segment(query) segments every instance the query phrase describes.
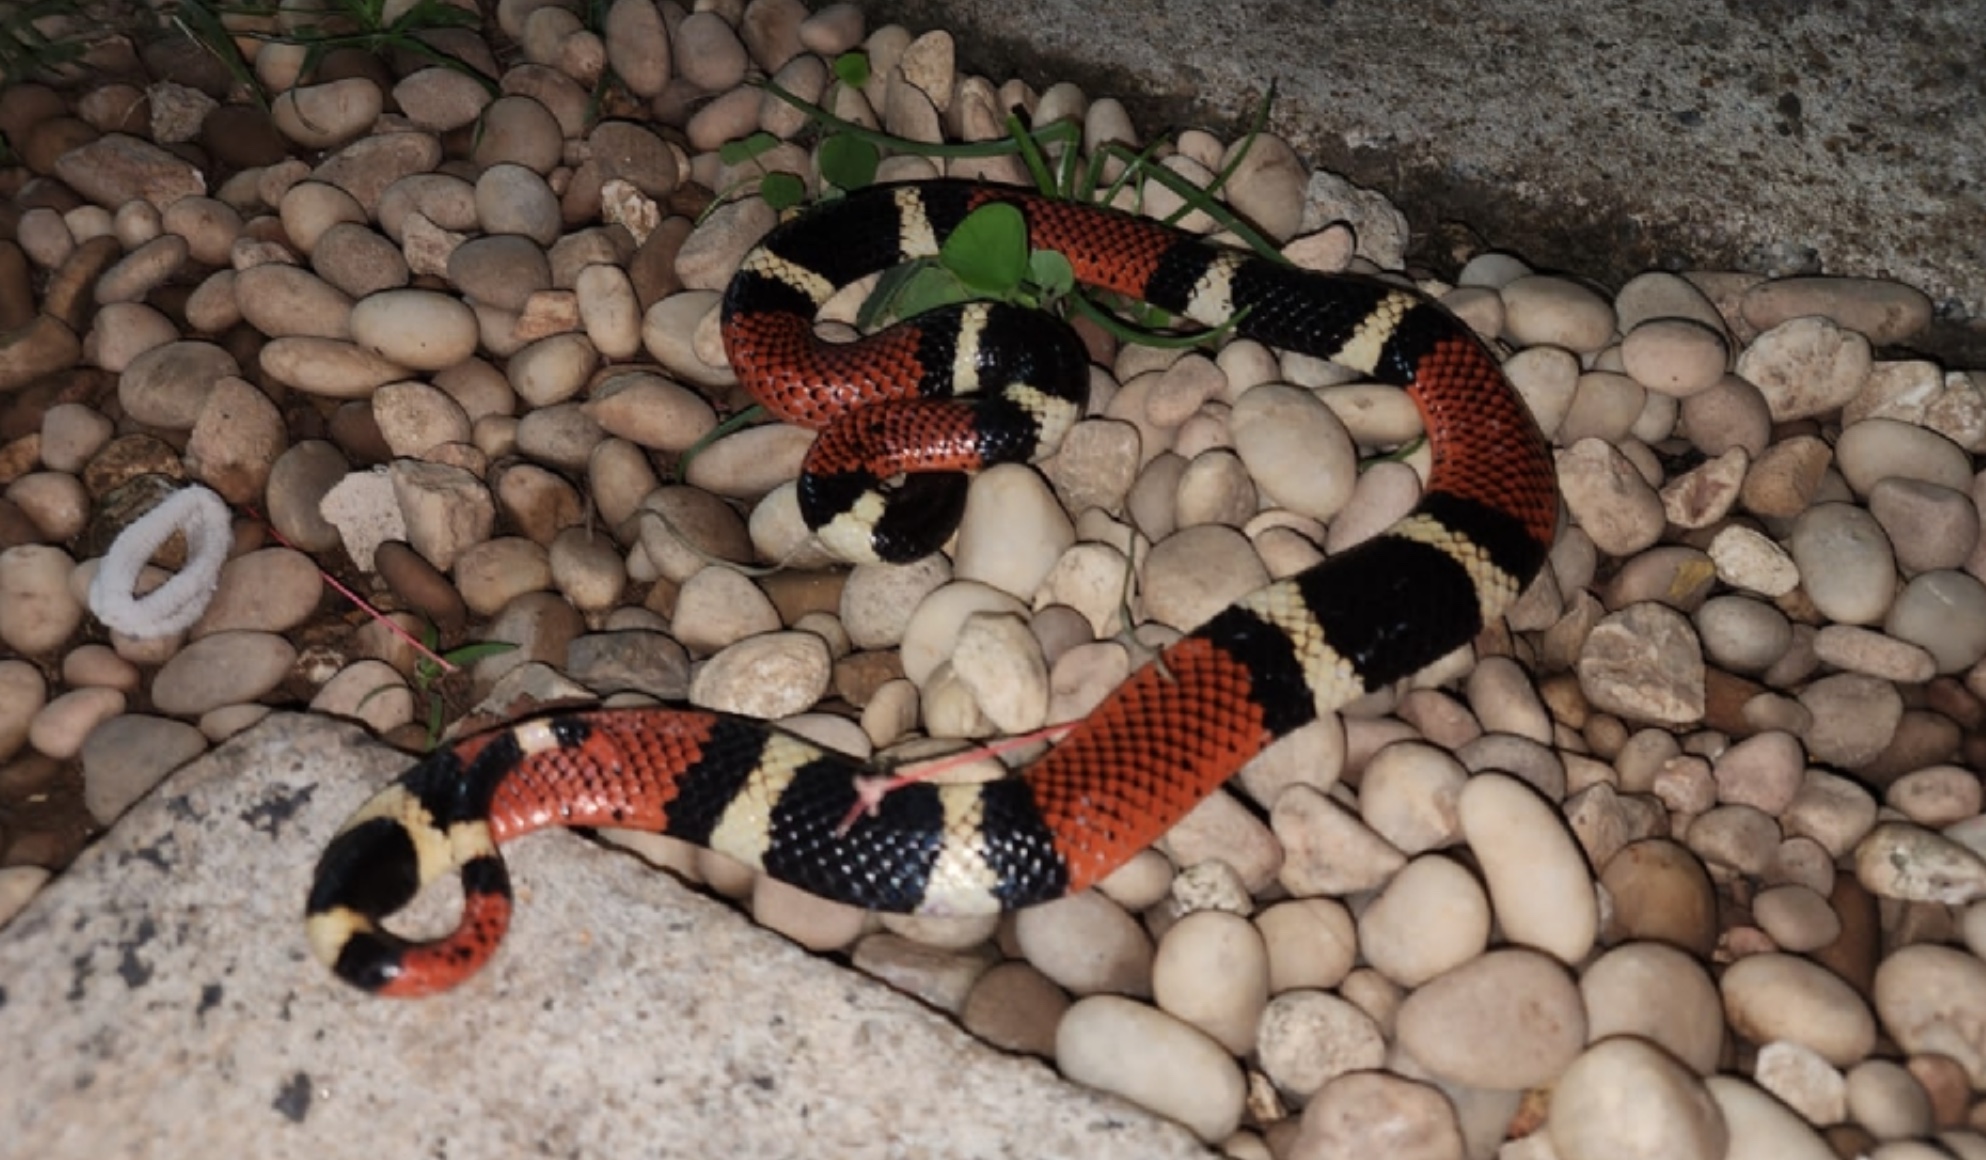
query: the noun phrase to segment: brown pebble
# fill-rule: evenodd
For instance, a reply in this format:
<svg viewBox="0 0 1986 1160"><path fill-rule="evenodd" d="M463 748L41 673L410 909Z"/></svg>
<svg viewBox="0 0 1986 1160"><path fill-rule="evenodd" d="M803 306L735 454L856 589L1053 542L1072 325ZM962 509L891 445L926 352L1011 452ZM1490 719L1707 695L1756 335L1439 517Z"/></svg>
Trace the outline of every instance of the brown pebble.
<svg viewBox="0 0 1986 1160"><path fill-rule="evenodd" d="M1923 1088L1929 1098L1934 1122L1941 1130L1962 1127L1967 1121L1971 1098L1970 1082L1965 1067L1949 1056L1925 1053L1909 1057L1905 1062L1905 1067Z"/></svg>
<svg viewBox="0 0 1986 1160"><path fill-rule="evenodd" d="M1875 898L1849 873L1837 874L1828 905L1841 920L1841 934L1834 942L1810 954L1813 959L1847 981L1865 996L1871 994L1883 935Z"/></svg>
<svg viewBox="0 0 1986 1160"><path fill-rule="evenodd" d="M1610 859L1600 878L1615 903L1607 939L1609 943L1636 938L1667 942L1706 957L1717 942L1717 907L1710 876L1699 860L1688 849L1672 841L1658 838L1631 843Z"/></svg>
<svg viewBox="0 0 1986 1160"><path fill-rule="evenodd" d="M992 968L977 980L958 1014L967 1031L1002 1049L1047 1058L1053 1055L1057 1027L1071 1000L1034 967L1019 961L1007 961Z"/></svg>
<svg viewBox="0 0 1986 1160"><path fill-rule="evenodd" d="M61 771L62 765L55 759L31 750L24 750L12 760L0 766L0 798L24 798L43 791L52 784Z"/></svg>
<svg viewBox="0 0 1986 1160"><path fill-rule="evenodd" d="M375 550L374 565L379 575L406 604L431 619L445 638L458 634L466 623L467 611L462 598L448 578L404 541L385 541Z"/></svg>

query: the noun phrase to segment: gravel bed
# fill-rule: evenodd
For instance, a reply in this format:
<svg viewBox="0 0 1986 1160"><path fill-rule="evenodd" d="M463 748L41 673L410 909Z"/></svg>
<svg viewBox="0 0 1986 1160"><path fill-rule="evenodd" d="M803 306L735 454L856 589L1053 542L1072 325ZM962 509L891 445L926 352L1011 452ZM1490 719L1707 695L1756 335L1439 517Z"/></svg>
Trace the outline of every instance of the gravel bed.
<svg viewBox="0 0 1986 1160"><path fill-rule="evenodd" d="M0 786L0 923L24 907L92 825L107 826L172 768L286 703L350 718L417 748L434 698L493 717L564 698L683 702L770 718L848 752L904 755L1077 719L1159 647L1243 593L1356 543L1413 505L1426 467L1412 405L1335 367L1239 341L1194 354L1120 343L1091 326L1092 401L1054 457L981 474L947 552L908 565L837 566L800 525L792 480L812 434L774 424L727 433L683 467L683 455L744 405L717 338L716 301L746 250L778 219L757 184L778 171L818 186L807 120L751 83L767 77L847 119L917 141L995 139L1007 108L1081 123L1085 145L1145 142L1114 99L957 73L949 35L866 25L856 6L616 0L599 31L559 4L499 3L505 66L479 37L445 37L500 88L427 63L335 54L299 86L300 54L265 45L254 71L279 97L268 114L173 81L0 91L0 128L26 163L0 180ZM1612 289L1486 251L1446 281L1404 272L1405 219L1381 198L1306 166L1271 134L1243 143L1188 129L1155 155L1195 184L1236 165L1222 196L1303 267L1396 272L1491 339L1555 446L1567 517L1544 576L1472 647L1281 742L1096 891L990 922L874 918L647 835L607 835L745 907L762 923L924 999L982 1038L1178 1120L1227 1155L1553 1158L1986 1154L1986 820L1986 543L1986 374L1910 357L1932 303L1896 282L1655 271ZM411 632L515 644L438 689L410 646L329 591L327 577L356 587ZM880 176L1026 178L1012 157L940 163L900 153ZM171 493L152 565L105 553ZM1160 215L1179 203L1147 178L1119 200ZM742 162L719 149L762 129L780 142ZM204 568L189 600L131 601ZM871 77L846 85L829 63L860 48ZM853 321L854 292L829 305L830 328ZM229 506L180 501L198 483Z"/></svg>

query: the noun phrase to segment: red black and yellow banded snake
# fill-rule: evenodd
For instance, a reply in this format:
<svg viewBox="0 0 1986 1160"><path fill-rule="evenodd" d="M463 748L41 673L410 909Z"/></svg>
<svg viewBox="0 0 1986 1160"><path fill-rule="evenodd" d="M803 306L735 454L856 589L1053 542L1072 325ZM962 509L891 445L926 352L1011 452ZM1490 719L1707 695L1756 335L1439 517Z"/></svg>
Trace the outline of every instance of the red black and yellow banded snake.
<svg viewBox="0 0 1986 1160"><path fill-rule="evenodd" d="M1042 333L1006 307L969 306L921 316L850 345L817 340L813 316L837 288L876 270L932 254L969 211L997 199L1023 211L1032 248L1062 251L1083 284L1142 300L1210 326L1238 317L1237 332L1273 346L1329 359L1407 391L1423 416L1433 467L1419 506L1380 535L1231 604L1134 674L1039 760L1009 778L981 784L903 784L862 809L870 767L757 721L677 707L568 711L470 737L431 754L357 811L322 854L306 909L314 953L351 984L386 995L420 995L456 985L490 958L508 923L513 900L499 845L545 825L646 828L710 847L823 897L884 911L966 915L1024 906L1085 889L1148 845L1269 743L1365 693L1411 674L1473 638L1539 571L1554 533L1559 506L1548 448L1486 347L1441 306L1386 280L1305 272L1221 247L1144 219L990 184L938 181L862 190L775 229L747 258L724 299L725 346L741 380L775 415L826 430L810 454L800 493L807 522L843 555L906 558L943 543L963 494L952 472L1048 452L1079 415L1087 367L1081 345L1055 326ZM429 880L459 871L465 910L457 930L435 941L411 943L380 925Z"/></svg>

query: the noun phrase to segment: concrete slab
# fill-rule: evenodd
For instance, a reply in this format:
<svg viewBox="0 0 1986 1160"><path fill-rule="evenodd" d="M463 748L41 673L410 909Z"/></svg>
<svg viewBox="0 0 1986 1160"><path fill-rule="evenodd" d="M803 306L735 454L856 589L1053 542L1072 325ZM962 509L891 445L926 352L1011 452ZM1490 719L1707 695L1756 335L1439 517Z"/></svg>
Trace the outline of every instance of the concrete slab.
<svg viewBox="0 0 1986 1160"><path fill-rule="evenodd" d="M1184 1130L1055 1078L1047 1066L989 1050L914 1001L808 954L630 858L563 833L529 837L510 853L522 903L510 938L493 966L454 993L410 1003L373 999L338 984L307 955L300 906L319 850L347 813L405 762L352 727L281 714L171 776L0 933L0 1154L41 1159L216 1156L369 1160L382 1156L741 1157L1207 1157Z"/></svg>
<svg viewBox="0 0 1986 1160"><path fill-rule="evenodd" d="M1278 87L1274 124L1308 160L1389 195L1407 212L1437 272L1445 261L1442 221L1459 221L1535 263L1618 282L1648 267L1745 268L1776 274L1806 271L1899 277L1939 301L1942 325L1918 345L1962 366L1986 365L1986 27L1977 5L1958 0L1899 7L1870 0L1568 4L1553 0L1505 0L1489 6L1438 1L1219 4L1176 0L1040 0L878 0L862 4L873 26L887 19L957 34L964 66L999 79L1068 80L1126 101L1140 126L1238 126L1272 80Z"/></svg>

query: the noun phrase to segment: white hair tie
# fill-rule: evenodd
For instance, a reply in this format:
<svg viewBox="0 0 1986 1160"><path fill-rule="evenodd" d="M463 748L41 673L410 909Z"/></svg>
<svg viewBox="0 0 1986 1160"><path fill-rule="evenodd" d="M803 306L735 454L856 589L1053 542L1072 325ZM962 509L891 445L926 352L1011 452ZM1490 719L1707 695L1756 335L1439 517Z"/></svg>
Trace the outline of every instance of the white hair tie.
<svg viewBox="0 0 1986 1160"><path fill-rule="evenodd" d="M230 512L222 498L204 486L192 485L173 492L116 537L101 562L88 591L91 610L108 627L141 640L171 635L189 628L206 610L218 586L221 568L227 559L233 540ZM188 550L186 563L176 574L141 598L135 592L143 568L175 530L184 532Z"/></svg>

